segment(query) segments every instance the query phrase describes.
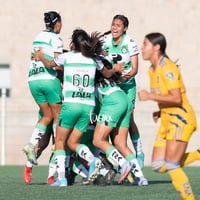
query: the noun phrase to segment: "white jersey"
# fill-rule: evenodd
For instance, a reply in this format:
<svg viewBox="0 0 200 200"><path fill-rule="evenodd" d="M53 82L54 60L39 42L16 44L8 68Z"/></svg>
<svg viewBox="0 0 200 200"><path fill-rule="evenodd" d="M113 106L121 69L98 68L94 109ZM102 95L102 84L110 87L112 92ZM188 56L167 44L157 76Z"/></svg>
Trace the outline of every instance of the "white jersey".
<svg viewBox="0 0 200 200"><path fill-rule="evenodd" d="M137 45L134 40L129 36L125 34L124 34L122 39L119 45L115 46L114 44L112 35L111 34L105 36L103 46L104 50L108 53L109 60L113 61L112 62L112 64L120 63L124 63L127 65L128 65L122 75L124 75L130 72L132 67L131 64L131 56L138 55L139 53L139 51ZM126 82L130 82L133 78L129 80Z"/></svg>
<svg viewBox="0 0 200 200"><path fill-rule="evenodd" d="M54 60L57 65L64 66L63 90L64 102L69 102L86 104L90 105L95 106L94 85L95 79L96 69L101 70L103 69L96 65L96 63L93 59L85 57L79 51L78 53L72 52L68 52L60 55L56 58Z"/></svg>
<svg viewBox="0 0 200 200"><path fill-rule="evenodd" d="M54 53L62 53L63 51L63 42L61 38L55 32L51 31L42 31L36 36L33 42L32 51L33 53L35 48L36 50L40 47L42 48L44 55L48 60L53 60L54 58ZM53 69L48 69L48 68L44 66L43 62L39 61L36 61L31 58L29 69L29 74L28 81L31 81L45 79L55 79L57 75L56 71Z"/></svg>

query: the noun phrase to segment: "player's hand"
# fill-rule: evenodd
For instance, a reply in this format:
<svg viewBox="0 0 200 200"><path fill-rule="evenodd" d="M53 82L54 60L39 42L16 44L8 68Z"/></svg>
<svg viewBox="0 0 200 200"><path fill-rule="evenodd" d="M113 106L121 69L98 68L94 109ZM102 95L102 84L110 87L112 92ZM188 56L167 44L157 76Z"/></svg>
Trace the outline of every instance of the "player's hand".
<svg viewBox="0 0 200 200"><path fill-rule="evenodd" d="M43 52L41 47L40 46L38 51L38 49L33 49L34 52L32 52L32 59L33 59L37 61L41 60L42 55L43 57Z"/></svg>
<svg viewBox="0 0 200 200"><path fill-rule="evenodd" d="M114 72L117 72L122 73L128 65L125 65L124 61L123 63L118 64L114 64L113 67Z"/></svg>
<svg viewBox="0 0 200 200"><path fill-rule="evenodd" d="M160 111L155 111L157 112L153 112L153 120L156 124L157 123L159 118L160 118Z"/></svg>
<svg viewBox="0 0 200 200"><path fill-rule="evenodd" d="M142 90L138 92L139 100L142 101L149 100L150 94L147 90Z"/></svg>

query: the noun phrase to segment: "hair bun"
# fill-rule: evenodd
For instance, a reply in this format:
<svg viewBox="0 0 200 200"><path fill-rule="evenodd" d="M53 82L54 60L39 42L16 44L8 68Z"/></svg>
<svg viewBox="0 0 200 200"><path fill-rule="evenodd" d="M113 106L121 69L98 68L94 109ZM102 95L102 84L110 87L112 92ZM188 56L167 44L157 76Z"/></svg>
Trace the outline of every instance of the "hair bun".
<svg viewBox="0 0 200 200"><path fill-rule="evenodd" d="M51 20L50 13L44 13L44 20L45 24L50 24L51 22Z"/></svg>

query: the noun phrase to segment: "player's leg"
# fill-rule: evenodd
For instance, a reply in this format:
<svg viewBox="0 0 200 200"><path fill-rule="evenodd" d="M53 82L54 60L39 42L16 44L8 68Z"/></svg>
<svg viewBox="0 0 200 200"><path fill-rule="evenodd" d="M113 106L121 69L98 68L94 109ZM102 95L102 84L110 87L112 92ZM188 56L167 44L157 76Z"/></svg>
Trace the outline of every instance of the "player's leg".
<svg viewBox="0 0 200 200"><path fill-rule="evenodd" d="M135 149L136 157L140 166L141 170L143 168L144 164L144 155L142 147L142 144L140 134L137 126L134 120L134 110L132 107L132 112L130 120L129 133L130 131L130 137L132 141L134 149Z"/></svg>
<svg viewBox="0 0 200 200"><path fill-rule="evenodd" d="M53 121L53 129L54 137L56 137L56 127L58 119L61 109L61 105L63 97L62 94L62 89L60 81L57 77L55 80L50 80L52 81L47 84L49 84L48 86L49 90L45 93L47 93L47 100L49 104L52 111Z"/></svg>
<svg viewBox="0 0 200 200"><path fill-rule="evenodd" d="M54 158L55 160L58 177L57 178L53 184L50 185L53 186L66 186L68 185L67 180L65 177L65 169L66 155L65 146L65 142L68 136L71 131L71 129L69 128L65 128L58 125L57 128L56 132L55 147Z"/></svg>
<svg viewBox="0 0 200 200"><path fill-rule="evenodd" d="M132 174L133 173L135 177L135 182L133 183L140 186L144 186L148 185L148 181L147 180L144 176L142 171L135 156L131 150L128 146L127 141L128 131L128 127L120 127L115 130L117 131L112 132L112 140L114 143L116 147L119 151L126 159L128 161L132 163L134 167L132 170ZM122 124L124 124L123 121Z"/></svg>
<svg viewBox="0 0 200 200"><path fill-rule="evenodd" d="M52 113L50 108L47 102L45 102L39 105L39 106L43 113L43 117L38 121L34 129L30 139L29 143L24 146L23 150L27 156L28 160L32 162L33 164L37 165L37 161L35 153L35 147L39 142L45 133L47 129L47 127L50 123L52 119Z"/></svg>
<svg viewBox="0 0 200 200"><path fill-rule="evenodd" d="M107 138L110 133L113 129L113 127L109 126L104 123L98 123L95 128L95 134L94 132L93 142L95 146L105 152L107 157L114 163L118 165L122 168L122 174L120 178L119 182L123 181L131 170L132 168L132 166L130 164L122 155L112 144L107 141Z"/></svg>
<svg viewBox="0 0 200 200"><path fill-rule="evenodd" d="M37 164L37 162L34 150L36 145L45 133L48 125L49 125L52 120L52 113L46 98L45 93L46 83L40 80L36 81L33 81L29 82L29 87L34 98L36 102L39 106L41 111L42 111L43 115L38 121L33 131L32 135L28 144L24 146L23 150L26 154L29 161L30 160L33 164Z"/></svg>
<svg viewBox="0 0 200 200"><path fill-rule="evenodd" d="M142 143L139 131L137 126L134 120L134 111L135 107L136 93L136 84L131 85L123 86L122 87L123 91L124 90L128 97L130 105L131 112L129 128L130 137L134 148L135 149L136 157L140 166L141 170L143 168L144 164L144 155L142 147Z"/></svg>
<svg viewBox="0 0 200 200"><path fill-rule="evenodd" d="M83 134L83 132L76 128L74 128L74 129L70 135L68 139L67 144L70 149L71 150L75 152L83 159L88 162L89 166L88 178L89 182L93 182L97 177L99 170L101 166L101 160L96 157L94 157L94 156L88 147L84 144L80 144L81 138Z"/></svg>
<svg viewBox="0 0 200 200"><path fill-rule="evenodd" d="M166 147L166 165L168 173L170 176L172 180L172 183L175 188L182 198L182 199L193 200L195 199L189 180L187 176L183 170L180 165L180 161L187 147L187 142L180 141L176 140L167 140Z"/></svg>

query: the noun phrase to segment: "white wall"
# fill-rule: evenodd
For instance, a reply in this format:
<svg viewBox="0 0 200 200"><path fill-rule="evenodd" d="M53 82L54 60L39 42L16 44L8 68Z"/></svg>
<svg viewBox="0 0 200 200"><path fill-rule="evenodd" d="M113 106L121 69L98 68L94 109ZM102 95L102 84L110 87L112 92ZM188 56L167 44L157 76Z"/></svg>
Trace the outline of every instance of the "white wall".
<svg viewBox="0 0 200 200"><path fill-rule="evenodd" d="M189 98L197 114L198 124L200 121L200 85L199 72L200 64L199 62L200 52L199 48L200 44L199 31L200 33L200 7L199 0L167 0L126 0L122 1L118 0L56 0L45 0L41 1L29 0L6 0L8 1L0 0L0 22L1 26L0 41L1 46L0 51L0 63L9 63L11 67L11 98L7 99L6 134L6 164L24 164L25 158L21 150L29 138L37 119L37 114L38 108L30 94L27 82L28 67L32 42L36 34L44 28L43 17L43 12L51 10L55 10L60 12L63 20L63 28L61 34L65 44L65 48L68 48L71 34L74 28L81 27L89 32L96 31L103 32L109 30L112 18L116 14L125 14L129 19L130 23L129 28L127 33L134 38L140 47L145 34L154 31L158 31L164 33L168 41L167 54L174 60L178 59L188 92ZM157 126L151 119L151 113L157 106L152 102L139 102L137 99L136 106L135 118L140 130L143 142L143 146L146 156L145 164L150 166L152 144L156 134ZM139 68L137 79L138 88L148 88L149 81L147 73L149 62L144 62L140 55ZM195 132L188 149L194 149L199 147L199 132ZM39 164L47 164L49 155L49 149L39 160Z"/></svg>

